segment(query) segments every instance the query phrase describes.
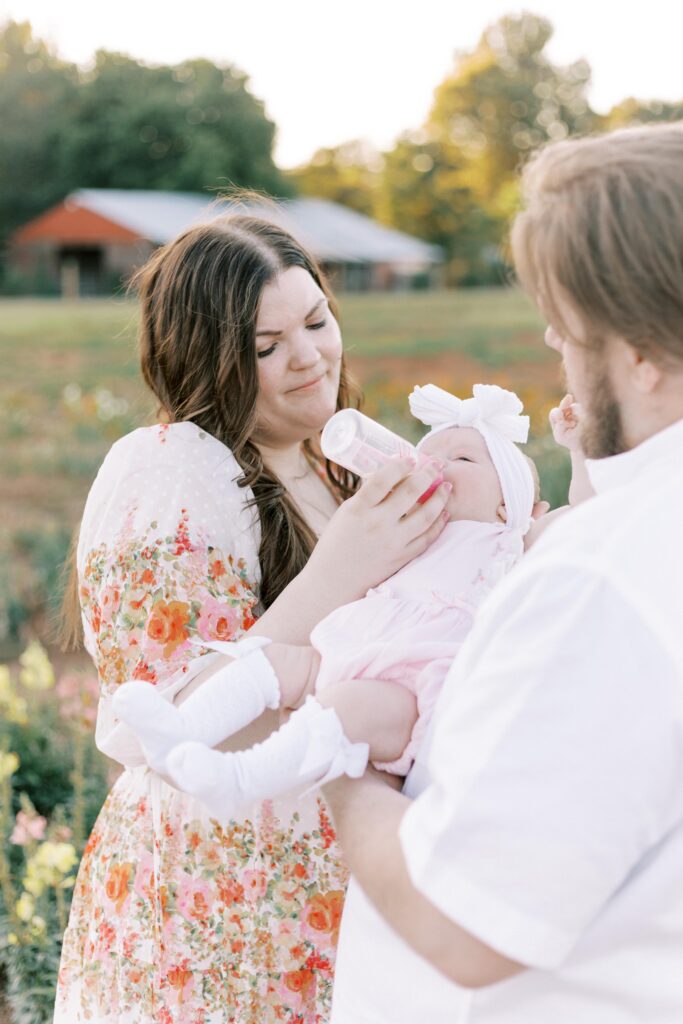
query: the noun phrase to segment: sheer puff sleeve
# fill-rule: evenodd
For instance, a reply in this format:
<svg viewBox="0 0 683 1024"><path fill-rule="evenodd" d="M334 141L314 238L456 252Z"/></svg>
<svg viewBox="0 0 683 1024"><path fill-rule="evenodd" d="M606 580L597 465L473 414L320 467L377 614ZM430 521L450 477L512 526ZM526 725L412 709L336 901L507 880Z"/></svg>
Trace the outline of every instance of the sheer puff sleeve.
<svg viewBox="0 0 683 1024"><path fill-rule="evenodd" d="M87 500L80 532L77 559L85 644L97 667L101 690L96 737L99 749L127 766L145 763L135 738L114 716L109 702L118 685L129 679L144 680L163 689L171 699L190 679L186 664L196 656L196 639L236 639L253 624L258 602L258 550L260 541L257 511L249 505L251 491L236 484L241 472L230 450L191 422L137 429L116 443L105 458Z"/></svg>

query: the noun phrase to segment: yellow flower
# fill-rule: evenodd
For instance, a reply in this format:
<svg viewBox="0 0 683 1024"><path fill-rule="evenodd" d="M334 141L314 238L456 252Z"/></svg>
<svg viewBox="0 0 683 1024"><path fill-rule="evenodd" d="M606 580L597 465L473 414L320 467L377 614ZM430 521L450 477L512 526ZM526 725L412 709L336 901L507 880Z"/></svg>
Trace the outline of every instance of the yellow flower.
<svg viewBox="0 0 683 1024"><path fill-rule="evenodd" d="M24 698L12 695L6 705L5 717L7 721L20 725L24 725L28 724L28 707L27 702Z"/></svg>
<svg viewBox="0 0 683 1024"><path fill-rule="evenodd" d="M67 875L76 864L78 860L76 851L72 844L44 841L38 848L31 858L27 862L24 883L25 890L34 896L39 897L47 887L60 887L64 876Z"/></svg>
<svg viewBox="0 0 683 1024"><path fill-rule="evenodd" d="M20 920L27 922L34 916L35 906L34 897L29 893L24 891L16 904L15 909L16 913Z"/></svg>
<svg viewBox="0 0 683 1024"><path fill-rule="evenodd" d="M31 932L33 937L40 937L44 935L46 931L46 924L45 919L38 915L34 915L31 920Z"/></svg>
<svg viewBox="0 0 683 1024"><path fill-rule="evenodd" d="M14 946L19 945L19 940L17 936L13 931L8 934L8 944Z"/></svg>
<svg viewBox="0 0 683 1024"><path fill-rule="evenodd" d="M0 666L0 707L3 711L5 720L23 725L28 723L27 704L25 699L17 695L14 689L11 675L8 666Z"/></svg>
<svg viewBox="0 0 683 1024"><path fill-rule="evenodd" d="M0 752L0 782L4 781L15 773L19 767L20 763L18 756L12 752Z"/></svg>
<svg viewBox="0 0 683 1024"><path fill-rule="evenodd" d="M28 689L41 691L49 689L54 685L55 677L53 669L45 650L38 641L32 641L19 659L21 665L20 678L21 684Z"/></svg>
<svg viewBox="0 0 683 1024"><path fill-rule="evenodd" d="M41 896L46 887L46 883L42 875L29 863L26 875L23 882L25 889L32 895L37 898Z"/></svg>
<svg viewBox="0 0 683 1024"><path fill-rule="evenodd" d="M66 875L77 862L77 854L73 845L69 843L45 841L41 846L38 851L37 855L41 862L47 867L53 868L62 875Z"/></svg>
<svg viewBox="0 0 683 1024"><path fill-rule="evenodd" d="M8 666L0 666L0 703L4 704L10 701L13 695L13 691L10 672Z"/></svg>

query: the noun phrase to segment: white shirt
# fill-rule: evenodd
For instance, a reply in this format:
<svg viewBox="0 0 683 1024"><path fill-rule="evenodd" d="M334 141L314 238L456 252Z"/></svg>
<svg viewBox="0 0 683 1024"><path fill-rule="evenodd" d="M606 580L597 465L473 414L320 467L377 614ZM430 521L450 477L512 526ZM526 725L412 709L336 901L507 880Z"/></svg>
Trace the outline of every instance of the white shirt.
<svg viewBox="0 0 683 1024"><path fill-rule="evenodd" d="M470 993L446 981L381 922L377 930L367 912L377 915L354 886L342 926L333 1024L397 1024L419 1021L477 1024L628 1024L635 1022L678 1024L683 1018L683 545L679 520L683 503L683 425L680 421L628 453L589 464L597 496L556 523L488 600L447 679L437 709L429 766L431 781L403 817L401 839L412 882L442 912L496 950L531 968L513 979ZM351 969L352 945L378 964L374 990L357 991L370 973ZM391 983L390 1005L383 992Z"/></svg>

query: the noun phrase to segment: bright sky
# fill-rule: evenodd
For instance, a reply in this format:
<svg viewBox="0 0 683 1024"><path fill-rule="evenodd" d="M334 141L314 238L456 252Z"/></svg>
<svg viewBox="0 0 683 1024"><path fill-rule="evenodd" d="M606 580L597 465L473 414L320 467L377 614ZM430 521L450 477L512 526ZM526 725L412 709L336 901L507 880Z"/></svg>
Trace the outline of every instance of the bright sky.
<svg viewBox="0 0 683 1024"><path fill-rule="evenodd" d="M409 4L402 0L287 0L194 0L182 4L175 0L119 0L101 5L72 0L0 0L0 19L30 20L37 34L52 41L64 58L86 64L97 48L116 49L148 62L171 63L198 56L233 63L249 75L252 91L265 102L267 112L279 127L275 158L284 168L307 160L318 147L335 145L353 138L364 138L385 149L401 131L420 126L429 109L434 89L451 69L455 51L472 49L485 26L501 16L523 10L511 0L417 0ZM680 53L683 34L683 4L674 0L640 0L615 4L590 0L530 0L526 9L549 18L556 30L548 52L557 64L586 58L594 71L590 100L600 113L627 96L677 101L683 99L683 66Z"/></svg>

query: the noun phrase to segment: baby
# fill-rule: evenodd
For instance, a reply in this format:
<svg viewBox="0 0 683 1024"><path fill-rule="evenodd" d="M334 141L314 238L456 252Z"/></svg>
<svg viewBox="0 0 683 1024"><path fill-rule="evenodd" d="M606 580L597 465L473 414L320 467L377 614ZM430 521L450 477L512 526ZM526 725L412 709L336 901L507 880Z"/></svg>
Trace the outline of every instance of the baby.
<svg viewBox="0 0 683 1024"><path fill-rule="evenodd" d="M444 464L443 475L451 490L447 505L449 521L433 546L363 598L331 613L312 631L310 648L273 643L262 637L249 637L236 643L208 642L201 645L237 659L220 668L178 708L147 683L133 682L122 685L114 699L115 713L137 733L150 766L168 775L179 788L199 798L214 816L224 819L254 800L272 797L304 784L314 787L343 774L358 778L371 758L377 767L403 776L409 770L448 671L470 629L475 611L488 592L520 559L538 495L538 480L533 464L515 444L527 439L529 422L516 395L495 386L476 385L472 397L464 402L431 384L410 395L411 412L431 429L417 448ZM263 742L245 751L222 753L211 748L258 717L267 708L295 709L286 723Z"/></svg>

